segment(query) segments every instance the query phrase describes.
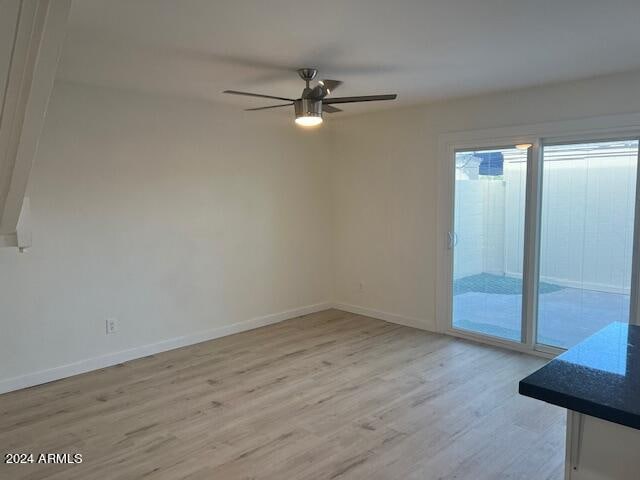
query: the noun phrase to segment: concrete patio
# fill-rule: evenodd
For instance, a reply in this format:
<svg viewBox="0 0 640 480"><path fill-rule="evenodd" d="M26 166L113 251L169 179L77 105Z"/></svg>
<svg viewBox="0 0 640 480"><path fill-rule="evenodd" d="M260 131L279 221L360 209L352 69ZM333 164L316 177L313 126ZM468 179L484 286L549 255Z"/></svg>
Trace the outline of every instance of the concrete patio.
<svg viewBox="0 0 640 480"><path fill-rule="evenodd" d="M539 300L538 343L564 348L572 346L613 321L628 321L630 300L629 295L567 287L541 282ZM515 278L484 273L461 278L454 282L453 321L454 327L517 341L520 341L520 330L522 302L522 281Z"/></svg>

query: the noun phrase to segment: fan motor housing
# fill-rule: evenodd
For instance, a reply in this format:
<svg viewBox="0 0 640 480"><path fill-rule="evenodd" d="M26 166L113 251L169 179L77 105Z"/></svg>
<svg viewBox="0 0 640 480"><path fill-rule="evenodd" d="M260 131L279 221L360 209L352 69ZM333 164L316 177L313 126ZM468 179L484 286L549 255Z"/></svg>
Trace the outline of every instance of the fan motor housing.
<svg viewBox="0 0 640 480"><path fill-rule="evenodd" d="M322 117L322 100L304 99L299 99L294 101L295 113L296 117L308 117L313 116L318 117Z"/></svg>

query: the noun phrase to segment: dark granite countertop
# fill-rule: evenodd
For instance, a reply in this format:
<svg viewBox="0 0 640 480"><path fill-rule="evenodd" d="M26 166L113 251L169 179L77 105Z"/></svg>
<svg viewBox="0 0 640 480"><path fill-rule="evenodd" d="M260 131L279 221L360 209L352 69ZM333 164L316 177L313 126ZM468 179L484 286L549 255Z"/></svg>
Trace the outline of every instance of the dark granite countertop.
<svg viewBox="0 0 640 480"><path fill-rule="evenodd" d="M534 398L575 411L640 430L640 327L618 322L611 324L567 351L519 382L519 394Z"/></svg>

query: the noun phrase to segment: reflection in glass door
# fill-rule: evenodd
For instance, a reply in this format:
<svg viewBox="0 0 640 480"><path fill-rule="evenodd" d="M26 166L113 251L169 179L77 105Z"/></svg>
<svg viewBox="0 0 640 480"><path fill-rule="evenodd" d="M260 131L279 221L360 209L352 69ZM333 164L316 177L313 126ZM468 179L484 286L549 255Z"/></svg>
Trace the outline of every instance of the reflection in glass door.
<svg viewBox="0 0 640 480"><path fill-rule="evenodd" d="M563 348L569 348L613 321L629 322L629 317L638 152L638 141L633 140L547 145L543 149L543 176L540 236L540 260L539 269L537 343Z"/></svg>
<svg viewBox="0 0 640 480"><path fill-rule="evenodd" d="M511 147L498 149L456 151L455 158L454 230L449 234L450 246L453 251L453 275L452 324L453 328L518 342L522 342L523 248L524 244L525 200L528 150Z"/></svg>

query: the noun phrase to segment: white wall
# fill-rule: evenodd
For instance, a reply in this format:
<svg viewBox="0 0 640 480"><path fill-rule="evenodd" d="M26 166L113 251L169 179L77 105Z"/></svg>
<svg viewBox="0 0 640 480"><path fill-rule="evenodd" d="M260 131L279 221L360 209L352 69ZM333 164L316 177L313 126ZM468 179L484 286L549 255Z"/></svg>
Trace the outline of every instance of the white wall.
<svg viewBox="0 0 640 480"><path fill-rule="evenodd" d="M455 239L457 243L454 258L454 278L456 279L481 273L485 271L484 259L485 247L487 241L485 228L486 212L485 206L486 192L486 186L488 182L476 179L466 179L456 181L455 212L455 221L454 230L459 238Z"/></svg>
<svg viewBox="0 0 640 480"><path fill-rule="evenodd" d="M11 249L0 250L0 382L101 356L232 325L247 320L332 300L409 319L427 329L435 329L437 142L440 132L522 124L640 110L640 72L593 80L338 119L313 132L294 128L289 117L250 115L235 108L57 82L30 184L34 248L24 256ZM109 315L120 319L120 332L108 337L103 324Z"/></svg>
<svg viewBox="0 0 640 480"><path fill-rule="evenodd" d="M542 202L541 254L540 271L542 280L564 286L627 294L630 292L637 154L598 158L545 161ZM473 179L456 179L455 230L459 238L454 257L454 279L485 272L522 278L526 181L526 163L505 161L503 181L483 175Z"/></svg>
<svg viewBox="0 0 640 480"><path fill-rule="evenodd" d="M506 182L481 176L472 179L457 179L455 187L454 230L456 234L456 243L453 274L455 279L483 273L505 274L505 253L516 238L505 236L505 198Z"/></svg>
<svg viewBox="0 0 640 480"><path fill-rule="evenodd" d="M636 91L640 81L640 71L594 79L478 97L346 118L336 121L331 125L335 155L334 184L336 211L336 243L335 252L336 300L341 303L390 314L430 329L435 329L436 252L437 148L439 133L527 124L609 114L640 112L640 98Z"/></svg>
<svg viewBox="0 0 640 480"><path fill-rule="evenodd" d="M323 130L307 131L295 128L290 118L244 113L235 108L56 82L29 189L33 221L33 248L22 256L14 249L0 249L0 384L4 380L84 360L331 300L331 205L329 199L330 167ZM121 329L116 335L105 336L105 318L117 316Z"/></svg>
<svg viewBox="0 0 640 480"><path fill-rule="evenodd" d="M506 239L505 230L509 226L505 225L506 209L514 208L519 213L518 206L509 205L505 205L505 193L510 187L505 181L499 180L486 181L484 186L485 194L483 219L484 217L483 234L484 238L483 247L483 271L490 273L501 273L505 271L506 252L509 251L510 246L505 244Z"/></svg>
<svg viewBox="0 0 640 480"><path fill-rule="evenodd" d="M505 163L504 175L505 183L504 199L505 211L505 248L504 252L505 264L505 272L510 275L522 278L524 251L524 234L526 191L527 163L523 162Z"/></svg>
<svg viewBox="0 0 640 480"><path fill-rule="evenodd" d="M637 157L633 156L621 156L616 158L596 158L568 161L545 162L541 234L541 259L540 270L543 280L569 286L576 286L597 290L629 294L630 289Z"/></svg>

